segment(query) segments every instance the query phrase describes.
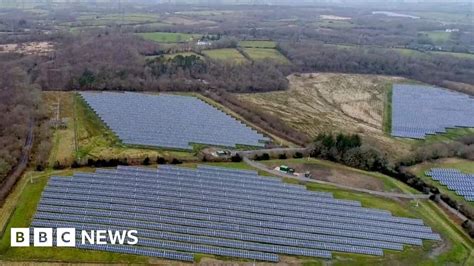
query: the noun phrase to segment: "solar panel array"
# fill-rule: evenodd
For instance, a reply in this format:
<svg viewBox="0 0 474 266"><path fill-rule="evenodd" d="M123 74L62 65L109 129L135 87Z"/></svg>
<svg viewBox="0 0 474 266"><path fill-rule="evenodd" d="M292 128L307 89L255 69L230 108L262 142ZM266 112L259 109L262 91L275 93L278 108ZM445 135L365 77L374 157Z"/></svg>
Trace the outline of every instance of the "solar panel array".
<svg viewBox="0 0 474 266"><path fill-rule="evenodd" d="M447 132L446 129L459 127L474 128L474 99L468 95L435 87L427 86L403 84L397 84L393 86L392 107L392 136L419 139L423 139L428 135Z"/></svg>
<svg viewBox="0 0 474 266"><path fill-rule="evenodd" d="M442 184L448 187L448 189L455 191L455 193L463 197L468 201L474 201L474 174L467 174L460 171L456 169L440 168L433 168L428 171L425 174L432 177L432 179L438 181Z"/></svg>
<svg viewBox="0 0 474 266"><path fill-rule="evenodd" d="M265 142L270 140L237 120L221 111L194 97L162 94L156 95L136 93L88 92L81 92L82 97L101 119L125 144L180 149L192 149L191 143L215 145L216 146L234 147L238 144L242 145L263 147Z"/></svg>
<svg viewBox="0 0 474 266"><path fill-rule="evenodd" d="M150 256L182 260L192 260L193 254L202 253L264 261L278 262L280 254L327 258L331 258L333 252L342 252L383 256L383 250L402 250L405 244L421 245L423 239L440 240L439 235L423 224L423 220L394 216L388 211L362 207L359 201L335 199L330 192L308 192L304 186L283 183L279 179L260 176L254 171L230 169L201 165L196 169L164 165L157 169L120 166L115 169L99 169L94 173L77 173L72 177L51 177L44 191L32 224L33 227L71 227L88 230L108 229L113 230L138 230L139 245L116 248L110 247L110 251L137 254L152 252ZM79 248L100 249L105 247L79 244Z"/></svg>

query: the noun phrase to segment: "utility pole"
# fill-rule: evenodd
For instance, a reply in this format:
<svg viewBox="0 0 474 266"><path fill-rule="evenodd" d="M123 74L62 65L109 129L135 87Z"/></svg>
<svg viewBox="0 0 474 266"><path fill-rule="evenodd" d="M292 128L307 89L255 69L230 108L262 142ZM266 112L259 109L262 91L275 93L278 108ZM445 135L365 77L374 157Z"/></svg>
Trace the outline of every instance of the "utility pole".
<svg viewBox="0 0 474 266"><path fill-rule="evenodd" d="M76 97L76 91L74 91L73 94L73 115L74 133L74 142L75 152L77 155L78 150L77 135L77 122Z"/></svg>

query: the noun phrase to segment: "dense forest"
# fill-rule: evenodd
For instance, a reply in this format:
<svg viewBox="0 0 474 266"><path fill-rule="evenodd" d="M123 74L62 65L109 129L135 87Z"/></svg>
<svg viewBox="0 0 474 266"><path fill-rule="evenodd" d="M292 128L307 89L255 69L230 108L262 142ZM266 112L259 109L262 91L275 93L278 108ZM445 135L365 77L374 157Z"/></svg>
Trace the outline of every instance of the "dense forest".
<svg viewBox="0 0 474 266"><path fill-rule="evenodd" d="M22 148L25 144L29 131L33 129L33 122L38 115L39 110L38 105L41 97L39 87L29 84L29 79L27 75L21 68L13 66L9 64L0 62L0 73L2 73L2 77L0 80L0 183L2 183L7 175L18 162L22 152Z"/></svg>

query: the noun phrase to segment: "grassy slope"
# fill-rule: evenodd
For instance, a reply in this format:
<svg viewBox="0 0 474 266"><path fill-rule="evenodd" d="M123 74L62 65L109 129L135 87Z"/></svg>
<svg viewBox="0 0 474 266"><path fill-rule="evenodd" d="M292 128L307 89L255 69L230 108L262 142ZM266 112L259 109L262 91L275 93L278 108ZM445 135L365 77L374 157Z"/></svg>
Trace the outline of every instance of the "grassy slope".
<svg viewBox="0 0 474 266"><path fill-rule="evenodd" d="M315 22L313 25L317 27L327 28L340 29L349 29L355 26L349 21L347 20L320 20L322 21Z"/></svg>
<svg viewBox="0 0 474 266"><path fill-rule="evenodd" d="M271 134L270 134L261 128L256 125L249 122L244 119L243 117L231 110L227 107L219 103L215 102L215 101L200 94L196 93L191 93L191 95L195 96L209 104L222 111L241 121L243 121L248 125L255 129L256 129L260 132L262 132L266 135L271 137L274 140L280 145L284 145L290 147L295 147L297 146L293 143L287 141Z"/></svg>
<svg viewBox="0 0 474 266"><path fill-rule="evenodd" d="M268 59L275 60L280 63L284 63L285 64L290 63L288 59L284 56L277 50L276 49L260 48L246 48L245 47L244 52L248 54L252 60L259 60Z"/></svg>
<svg viewBox="0 0 474 266"><path fill-rule="evenodd" d="M192 41L193 39L198 37L198 35L197 35L182 33L159 32L158 32L151 32L147 33L140 33L137 35L141 36L146 39L149 40L162 43L172 43L185 42Z"/></svg>
<svg viewBox="0 0 474 266"><path fill-rule="evenodd" d="M217 60L227 60L236 62L240 63L245 62L247 61L245 57L238 51L236 49L230 48L223 48L225 49L220 49L206 50L202 51L202 53L212 59Z"/></svg>

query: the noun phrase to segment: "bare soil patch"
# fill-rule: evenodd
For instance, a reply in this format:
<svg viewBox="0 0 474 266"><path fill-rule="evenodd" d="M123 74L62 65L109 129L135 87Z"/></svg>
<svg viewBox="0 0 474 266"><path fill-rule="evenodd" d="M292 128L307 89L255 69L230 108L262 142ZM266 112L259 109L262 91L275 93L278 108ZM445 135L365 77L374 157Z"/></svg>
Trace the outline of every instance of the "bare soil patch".
<svg viewBox="0 0 474 266"><path fill-rule="evenodd" d="M29 43L13 44L6 44L0 45L0 53L14 53L27 54L44 55L52 51L53 51L54 47L52 43L50 42L27 42Z"/></svg>
<svg viewBox="0 0 474 266"><path fill-rule="evenodd" d="M372 190L377 191L384 191L384 185L383 181L375 177L365 175L342 169L330 168L325 166L319 165L312 163L289 163L288 166L293 168L299 173L304 173L309 170L313 179L359 188ZM270 165L272 169L280 165L275 163Z"/></svg>

